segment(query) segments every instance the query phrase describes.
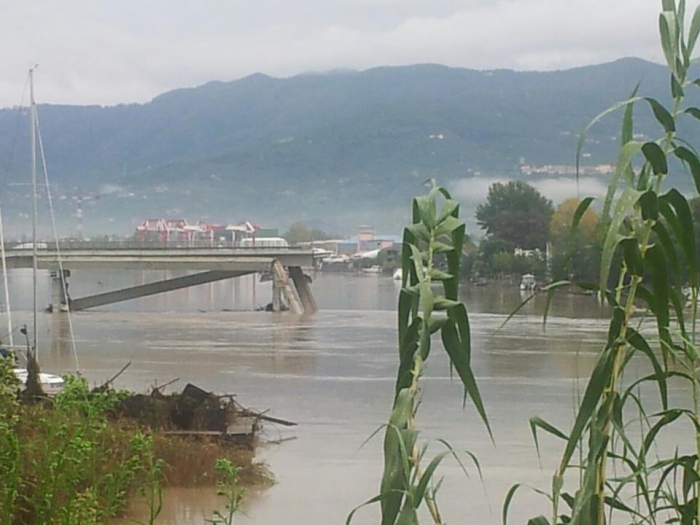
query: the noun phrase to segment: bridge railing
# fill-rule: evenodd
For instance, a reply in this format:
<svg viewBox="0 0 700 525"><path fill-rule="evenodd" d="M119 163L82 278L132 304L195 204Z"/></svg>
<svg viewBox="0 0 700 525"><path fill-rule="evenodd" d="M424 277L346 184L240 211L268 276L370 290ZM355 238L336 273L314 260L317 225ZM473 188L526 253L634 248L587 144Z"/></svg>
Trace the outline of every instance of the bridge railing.
<svg viewBox="0 0 700 525"><path fill-rule="evenodd" d="M224 250L239 250L243 252L258 251L262 253L267 252L278 252L302 250L306 251L310 250L295 246L270 246L250 245L242 246L227 242L194 241L190 243L179 241L161 242L126 240L122 241L93 241L64 240L57 242L37 242L37 249L41 251L58 251L83 250L87 251L132 250L144 251L169 250L200 250L204 249L213 250L219 249ZM33 248L32 243L6 242L6 250L31 252Z"/></svg>

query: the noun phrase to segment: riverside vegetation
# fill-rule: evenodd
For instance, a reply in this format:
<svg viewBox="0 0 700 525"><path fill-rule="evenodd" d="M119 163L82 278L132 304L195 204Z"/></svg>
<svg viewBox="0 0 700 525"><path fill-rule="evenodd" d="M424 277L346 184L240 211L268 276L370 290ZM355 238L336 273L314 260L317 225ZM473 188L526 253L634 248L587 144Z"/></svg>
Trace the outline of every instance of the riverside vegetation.
<svg viewBox="0 0 700 525"><path fill-rule="evenodd" d="M529 422L538 451L543 432L563 441L563 452L549 491L537 491L546 497L551 511L528 520L529 525L700 523L700 378L700 347L697 330L698 301L700 292L696 226L688 199L675 188L664 188L670 172L685 173L700 193L700 154L678 129L687 130L700 116L700 109L686 102L686 93L700 88L700 80L691 76L692 57L700 32L700 6L687 20L685 0L663 0L659 23L660 41L669 71L670 105L649 97L632 96L598 115L581 135L577 151L577 166L589 128L615 110L623 110L621 142L616 168L602 206L600 219L604 233L597 283L557 281L545 288L549 301L557 289L574 284L595 292L613 308L607 338L579 400L571 429L560 429L536 415ZM433 185L428 195L414 199L412 225L405 229L402 266L404 278L398 304L399 365L392 411L384 430L384 469L379 494L364 504L380 504L382 525L417 525L422 507L435 525L443 523L436 500L441 482L436 473L441 460L457 453L445 443L446 451L426 460L427 444L420 444L417 417L421 394L420 381L431 351L432 335L438 333L463 386L465 400L470 399L490 433L488 420L470 364L470 337L467 310L456 299L464 224L458 220L458 206L447 191ZM657 140L635 141L634 110L637 105L646 105L661 130ZM587 197L576 207L570 230L572 240L593 199ZM504 499L502 519L505 525L512 502L521 486L515 483ZM688 397L671 400L669 386L679 386ZM650 372L638 378L628 367L642 363ZM689 451L677 446L679 433L687 433L684 442L696 443ZM437 294L432 284L442 283L442 294ZM671 440L671 452L662 442L664 436ZM350 524L357 509L346 520Z"/></svg>
<svg viewBox="0 0 700 525"><path fill-rule="evenodd" d="M618 162L599 216L605 232L598 283L574 283L595 292L612 307L608 338L584 387L570 430L561 429L536 416L529 420L537 448L544 432L564 442L562 456L546 495L550 513L530 518L529 525L602 525L608 523L654 524L659 523L700 524L700 392L697 320L700 285L695 226L689 200L676 189L663 186L671 171L687 173L700 193L700 155L678 130L700 118L700 109L686 103L686 93L700 85L690 74L693 53L700 33L700 8L687 20L685 0L663 0L659 24L662 48L670 74L670 106L654 98L633 96L601 113L590 125L616 110L624 110ZM435 525L444 524L438 505L440 463L448 457L461 458L447 443L438 455L428 459L428 445L420 442L418 420L422 379L437 333L464 388L465 401L470 400L490 434L489 420L470 362L471 349L468 311L457 299L464 225L459 219L459 206L447 191L434 185L427 195L414 199L412 224L404 231L403 280L398 303L399 362L392 411L383 431L384 468L378 495L364 504L379 504L382 525L418 525L421 508ZM0 519L0 523L95 523L122 507L131 489L140 488L156 514L158 509L158 485L164 463L155 458L154 441L138 430L114 427L104 417L115 394L88 396L84 382L76 378L50 406L21 404L15 396L9 364L0 366L0 397ZM635 141L634 110L637 105L646 105L661 131L658 140ZM694 450L676 449L664 456L661 440L671 433L687 432ZM240 491L226 488L227 514L216 514L215 523L231 523L240 503ZM573 236L593 199L585 198L574 212L571 230ZM502 521L508 523L508 510L521 485L515 484L505 497ZM627 368L643 360L651 373L638 378ZM238 470L219 464L231 487L237 484ZM669 387L681 383L687 399L670 399ZM544 289L549 295L571 282L558 280ZM111 472L97 459L118 462ZM20 434L24 425L38 425L37 430ZM578 155L585 144L585 132L579 141ZM646 315L633 317L640 308ZM345 522L352 522L354 510Z"/></svg>
<svg viewBox="0 0 700 525"><path fill-rule="evenodd" d="M108 519L124 512L128 504L140 502L148 508L146 523L153 524L160 511L163 486L213 485L218 481L227 499L227 511L236 512L242 485L266 482L268 478L262 466L253 462L254 452L248 447L233 447L206 440L192 441L169 435L137 418L122 416L124 405L133 407L133 401L149 397L103 388L90 390L83 378L67 376L65 389L53 398L45 398L30 385L22 394L17 395L19 384L13 370L13 360L2 358L0 364L0 525L89 525L106 523ZM226 513L214 513L214 523L231 523ZM151 420L156 415L158 404L153 402L146 410Z"/></svg>

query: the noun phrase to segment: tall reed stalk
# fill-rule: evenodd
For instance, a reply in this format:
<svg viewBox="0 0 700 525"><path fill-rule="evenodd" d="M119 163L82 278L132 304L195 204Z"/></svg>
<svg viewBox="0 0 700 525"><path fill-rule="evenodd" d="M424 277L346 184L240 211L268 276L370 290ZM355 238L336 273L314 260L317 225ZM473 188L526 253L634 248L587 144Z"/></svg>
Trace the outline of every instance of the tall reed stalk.
<svg viewBox="0 0 700 525"><path fill-rule="evenodd" d="M690 76L692 57L700 30L700 8L697 8L687 28L685 0L663 0L659 23L661 44L669 71L670 105L653 98L637 96L637 88L629 99L615 105L597 116L581 135L577 151L577 167L588 130L602 117L623 108L622 138L616 168L603 205L603 220L606 230L599 283L594 287L612 307L607 343L598 356L569 435L538 417L530 420L536 442L538 429L566 440L565 449L552 481L552 517L537 516L532 523L596 524L612 523L616 514L624 514L628 523L678 522L683 524L700 523L698 456L700 452L700 432L697 334L698 264L693 219L687 198L674 188L663 190L669 170L685 170L700 192L700 155L678 132L679 127L700 119L700 109L686 104L686 92L697 89L700 82ZM679 418L689 419L696 450L691 454L658 457L658 438ZM639 103L648 107L661 130L657 141L634 141L633 110ZM674 408L668 404L668 379L679 378L690 383L691 399ZM632 360L645 359L653 373L626 383L625 372ZM649 335L646 323L633 317L641 307L654 325L655 335ZM572 469L579 473L579 483L572 491L565 490ZM646 383L654 384L659 396L658 402L644 396ZM576 213L572 230L593 199L584 199ZM505 498L504 521L515 489ZM614 274L618 276L612 289L608 284ZM552 284L553 290L567 282ZM682 291L687 281L689 293Z"/></svg>
<svg viewBox="0 0 700 525"><path fill-rule="evenodd" d="M404 230L402 256L402 285L398 302L398 336L399 364L392 411L384 435L384 468L379 495L364 504L381 503L381 525L410 525L418 523L418 509L425 506L434 524L439 525L443 523L436 499L438 484L433 484L433 477L438 466L445 457L455 452L449 447L429 461L425 460L428 444L419 444L417 412L421 395L421 383L431 351L433 335L439 333L451 365L457 373L464 388L464 401L470 398L490 434L488 419L470 363L471 349L469 321L466 308L458 299L460 264L466 225L459 219L459 205L446 190L435 185L434 181L430 181L431 188L427 195L415 198L413 202L412 225ZM434 285L442 284L442 293L435 292ZM347 523L351 521L356 510L348 516Z"/></svg>

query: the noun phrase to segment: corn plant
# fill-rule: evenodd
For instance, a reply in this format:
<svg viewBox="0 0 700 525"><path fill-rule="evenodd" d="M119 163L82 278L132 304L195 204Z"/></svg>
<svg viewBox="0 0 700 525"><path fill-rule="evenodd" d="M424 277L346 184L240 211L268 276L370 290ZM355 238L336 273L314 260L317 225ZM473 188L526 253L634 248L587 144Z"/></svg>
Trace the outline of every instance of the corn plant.
<svg viewBox="0 0 700 525"><path fill-rule="evenodd" d="M606 230L599 281L595 287L602 299L608 301L612 308L607 341L588 380L572 428L568 434L541 419L533 417L531 425L537 445L539 429L566 441L564 452L552 481L551 517L537 516L530 523L605 524L621 519L631 523L700 523L700 472L698 462L700 443L699 384L697 371L700 366L696 327L698 296L698 263L692 214L686 197L674 188L666 190L664 183L671 170L684 170L700 192L700 154L677 131L700 117L700 109L686 104L686 92L698 88L700 80L690 77L693 52L700 32L700 7L696 10L687 30L685 0L663 0L659 23L661 45L669 70L670 106L653 98L637 96L637 88L629 99L609 108L593 120L579 139L577 166L588 129L614 110L623 109L622 138L616 168L604 202L602 216ZM660 458L657 451L658 438L679 419L689 419L695 450ZM657 141L634 141L634 108L639 105L647 106L661 129ZM690 383L691 400L679 407L669 406L668 381L672 376ZM627 382L624 373L633 358L646 359L652 374ZM646 335L645 324L632 316L641 306L654 326L654 336ZM592 201L584 199L575 215L573 228ZM658 391L658 401L644 396L647 382ZM504 521L517 485L507 494L503 517ZM573 490L566 488L573 478L577 480ZM551 291L567 282L552 284ZM682 290L687 279L688 293Z"/></svg>
<svg viewBox="0 0 700 525"><path fill-rule="evenodd" d="M440 482L433 481L437 467L446 456L456 454L450 447L427 462L426 458L427 444L420 445L416 418L421 394L421 381L430 355L433 335L439 333L446 353L464 388L464 401L471 399L490 434L488 419L470 363L471 350L469 321L466 308L458 299L459 275L461 252L466 227L459 219L459 205L444 188L437 187L432 180L429 194L413 199L412 224L404 230L402 256L403 280L398 302L398 336L399 362L393 406L388 424L384 427L384 470L378 495L364 504L379 503L381 507L381 525L409 525L418 523L418 509L424 505L435 524L443 524L436 497ZM433 287L437 284L442 284L442 293L438 293ZM356 509L349 515L346 524L351 522Z"/></svg>

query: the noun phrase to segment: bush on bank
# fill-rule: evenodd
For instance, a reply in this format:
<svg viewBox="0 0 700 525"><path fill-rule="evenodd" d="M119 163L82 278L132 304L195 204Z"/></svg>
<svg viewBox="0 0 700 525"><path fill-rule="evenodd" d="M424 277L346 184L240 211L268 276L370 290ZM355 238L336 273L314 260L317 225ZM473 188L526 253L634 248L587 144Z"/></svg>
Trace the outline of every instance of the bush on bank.
<svg viewBox="0 0 700 525"><path fill-rule="evenodd" d="M215 484L215 467L217 459L226 458L241 469L241 482L250 484L265 480L266 476L262 466L254 463L254 451L249 448L233 447L208 440L188 440L136 425L135 421L122 417L114 417L115 409L131 393L109 389L89 390L86 379L68 376L64 390L53 398L43 397L33 401L18 396L19 383L13 371L12 360L0 358L0 525L64 525L102 523L124 510L130 498L144 498L153 505L152 494L165 485Z"/></svg>

